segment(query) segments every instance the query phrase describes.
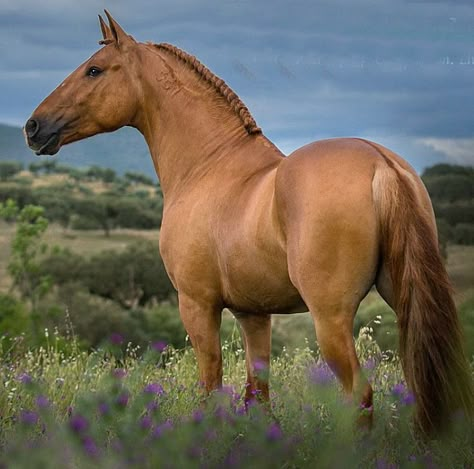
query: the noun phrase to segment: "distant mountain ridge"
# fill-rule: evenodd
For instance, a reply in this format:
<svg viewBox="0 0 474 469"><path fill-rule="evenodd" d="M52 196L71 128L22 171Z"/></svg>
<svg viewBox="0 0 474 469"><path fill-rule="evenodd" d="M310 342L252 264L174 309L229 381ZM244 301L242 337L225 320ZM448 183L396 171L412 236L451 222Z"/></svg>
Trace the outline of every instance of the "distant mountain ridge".
<svg viewBox="0 0 474 469"><path fill-rule="evenodd" d="M53 157L37 157L26 145L21 128L8 125L0 124L0 161L11 160L21 162L26 166L33 162L37 162L41 158L57 158L59 163L77 167L85 167L96 165L114 169L117 173L122 174L128 171L137 171L148 175L156 179L156 175L148 149L142 136L135 129L125 128L111 134L104 134L63 147L58 154Z"/></svg>

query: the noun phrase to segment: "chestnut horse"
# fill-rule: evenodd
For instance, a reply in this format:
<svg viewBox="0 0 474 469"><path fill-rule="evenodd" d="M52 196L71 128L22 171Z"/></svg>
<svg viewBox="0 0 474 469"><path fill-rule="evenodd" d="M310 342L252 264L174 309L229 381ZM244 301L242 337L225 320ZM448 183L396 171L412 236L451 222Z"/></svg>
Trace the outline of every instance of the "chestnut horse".
<svg viewBox="0 0 474 469"><path fill-rule="evenodd" d="M372 409L372 389L360 369L353 338L353 320L359 304L373 285L397 314L400 331L400 350L405 376L417 402L416 420L426 433L447 427L451 414L459 409L469 415L472 408L472 389L457 315L447 275L438 248L435 222L428 194L417 174L406 161L381 145L358 138L340 138L310 143L286 157L266 138L237 94L194 57L172 45L135 42L106 11L109 25L100 18L104 46L61 83L36 109L24 128L28 144L38 154L56 154L62 145L125 126L136 127L146 139L164 195L164 208L159 247L169 276L178 293L180 315L195 349L202 382L209 393L222 385L220 330L222 308L230 308L241 325L246 352L248 400L258 388L263 399L268 399L268 385L256 368L270 365L271 314L311 311L321 352L342 384L344 391L363 407Z"/></svg>

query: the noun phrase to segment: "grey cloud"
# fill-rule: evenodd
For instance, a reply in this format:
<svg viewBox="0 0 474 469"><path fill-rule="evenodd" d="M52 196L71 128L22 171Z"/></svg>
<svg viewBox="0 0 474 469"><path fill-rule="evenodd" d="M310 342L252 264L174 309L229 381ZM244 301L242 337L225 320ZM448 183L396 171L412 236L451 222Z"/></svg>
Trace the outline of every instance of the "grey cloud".
<svg viewBox="0 0 474 469"><path fill-rule="evenodd" d="M413 143L418 138L468 138L473 136L474 122L471 110L474 106L474 5L468 2L363 0L286 1L196 0L134 0L132 9L128 0L88 0L80 2L59 0L1 0L0 13L0 120L21 121L64 77L96 50L99 33L97 15L106 5L126 30L140 40L174 43L197 56L215 72L227 81L244 100L268 134L290 148L292 144L323 136L367 134L398 136L400 141L412 141L407 147L429 158L428 151L436 152L434 159L444 156L434 148Z"/></svg>

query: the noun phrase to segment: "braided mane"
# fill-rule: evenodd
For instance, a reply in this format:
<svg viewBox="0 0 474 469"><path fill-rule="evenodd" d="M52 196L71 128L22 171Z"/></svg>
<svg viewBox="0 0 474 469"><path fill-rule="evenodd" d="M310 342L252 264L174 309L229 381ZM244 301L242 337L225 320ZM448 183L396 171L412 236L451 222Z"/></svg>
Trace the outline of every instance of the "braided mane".
<svg viewBox="0 0 474 469"><path fill-rule="evenodd" d="M159 44L152 44L157 48L170 53L195 71L204 80L214 88L228 103L233 110L238 116L249 134L254 134L261 133L261 129L256 123L249 110L237 95L222 79L218 77L212 72L195 57L189 54L174 45L163 43Z"/></svg>

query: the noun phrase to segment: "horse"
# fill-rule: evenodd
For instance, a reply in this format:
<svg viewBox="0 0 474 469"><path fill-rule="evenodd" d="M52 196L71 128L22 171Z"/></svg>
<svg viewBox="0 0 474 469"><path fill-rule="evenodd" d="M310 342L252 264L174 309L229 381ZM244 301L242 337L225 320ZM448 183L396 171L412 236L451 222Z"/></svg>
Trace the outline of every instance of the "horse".
<svg viewBox="0 0 474 469"><path fill-rule="evenodd" d="M269 401L268 382L259 371L270 366L271 314L311 312L321 353L335 374L350 402L367 410L369 425L372 418L373 389L361 370L354 343L353 322L359 304L373 286L396 313L400 332L400 353L404 374L416 401L415 422L421 431L430 435L447 429L456 410L472 416L473 401L472 384L462 343L462 334L448 276L439 252L433 208L424 185L414 169L398 155L379 144L359 138L335 138L310 143L286 156L266 137L243 102L230 87L193 56L168 43L139 43L106 11L108 23L99 15L103 46L73 72L39 105L23 127L28 146L39 155L55 155L63 145L126 126L135 127L146 140L163 192L164 204L159 246L166 269L178 295L180 317L188 333L197 358L200 379L206 394L222 386L220 327L223 307L232 311L241 327L246 356L247 383L246 402L258 394L263 401Z"/></svg>

